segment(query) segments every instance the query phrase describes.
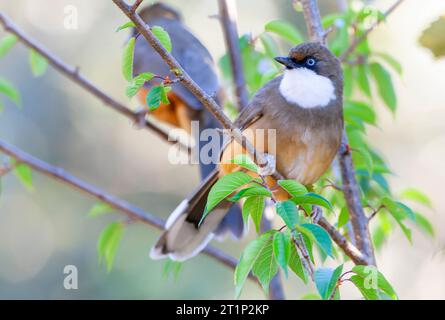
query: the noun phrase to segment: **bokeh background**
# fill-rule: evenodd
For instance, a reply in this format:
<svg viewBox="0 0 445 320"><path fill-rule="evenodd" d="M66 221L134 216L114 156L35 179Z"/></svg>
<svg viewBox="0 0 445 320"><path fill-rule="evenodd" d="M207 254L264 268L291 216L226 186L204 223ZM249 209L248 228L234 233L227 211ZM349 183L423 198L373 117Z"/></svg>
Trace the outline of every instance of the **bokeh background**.
<svg viewBox="0 0 445 320"><path fill-rule="evenodd" d="M116 214L94 219L86 214L95 201L70 188L38 174L34 174L35 191L27 192L12 174L1 179L0 210L0 298L84 299L218 299L234 298L233 271L204 256L199 256L184 264L183 269L176 280L161 276L164 262L149 260L148 253L159 232L144 225L135 224L127 227L111 273L99 266L96 251L97 237L107 222L122 218ZM198 184L198 167L190 165L177 166L167 163L168 145L149 132L137 129L126 119L104 107L94 98L51 68L42 78L33 79L27 60L27 49L18 44L0 63L0 76L8 79L18 87L22 95L23 106L21 110L6 101L6 108L0 115L0 138L44 160L67 169L73 174L164 218ZM418 44L418 37L430 23L445 12L445 2L440 0L406 1L390 18L371 35L373 48L393 54L404 66L403 80L395 80L399 102L399 110L395 118L383 107L379 107L380 128L369 131L370 142L384 154L395 174L390 180L395 192L411 185L424 190L433 200L435 210L421 211L431 219L436 230L436 238L432 240L414 230L411 246L397 229L377 256L379 267L391 282L402 299L445 299L445 222L444 171L445 145L445 59L436 60L429 51ZM115 33L116 27L126 21L121 12L108 0L2 0L0 10L8 15L22 28L70 64L79 66L82 73L114 97L135 107L124 95L125 82L120 71L122 46L127 36L125 32ZM207 18L217 12L216 1L212 0L165 1L182 10L187 24L217 59L224 54L224 44L218 20ZM291 10L290 0L238 0L239 32L261 33L265 23L280 18L295 22L305 33L302 17ZM290 300L316 290L291 276L285 283L286 295ZM79 273L79 290L63 289L63 267L71 264L77 266ZM77 6L79 14L79 29L67 31L63 26L65 5ZM229 239L215 245L238 257L242 246ZM241 298L264 298L263 294L255 285L248 283ZM336 0L319 0L323 14L335 10ZM345 298L358 298L358 294L351 285L345 285L342 291ZM374 1L378 8L384 9L392 5L392 0Z"/></svg>

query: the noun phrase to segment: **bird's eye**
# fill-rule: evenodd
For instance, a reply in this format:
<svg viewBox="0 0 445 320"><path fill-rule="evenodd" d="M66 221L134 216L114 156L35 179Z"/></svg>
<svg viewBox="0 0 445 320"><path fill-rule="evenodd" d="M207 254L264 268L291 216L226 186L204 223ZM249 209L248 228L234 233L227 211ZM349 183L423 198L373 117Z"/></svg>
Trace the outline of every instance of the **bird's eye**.
<svg viewBox="0 0 445 320"><path fill-rule="evenodd" d="M315 65L316 64L316 60L314 58L310 58L306 60L306 64L311 67Z"/></svg>

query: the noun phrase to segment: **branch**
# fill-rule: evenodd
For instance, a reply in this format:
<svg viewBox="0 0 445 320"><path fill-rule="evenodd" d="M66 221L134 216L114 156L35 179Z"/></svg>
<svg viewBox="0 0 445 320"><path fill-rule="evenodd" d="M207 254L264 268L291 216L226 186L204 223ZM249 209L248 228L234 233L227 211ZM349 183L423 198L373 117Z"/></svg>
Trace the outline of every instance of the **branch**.
<svg viewBox="0 0 445 320"><path fill-rule="evenodd" d="M348 139L345 131L343 131L342 140L338 155L339 162L343 185L343 191L350 215L351 224L352 224L358 248L369 260L371 264L375 265L375 261L373 249L369 234L367 223L367 219L364 212L360 197L360 192L358 184L355 177L355 172L351 154L348 148ZM316 0L301 0L306 24L311 40L326 44L325 33L322 26L318 5Z"/></svg>
<svg viewBox="0 0 445 320"><path fill-rule="evenodd" d="M0 23L6 31L15 35L19 41L29 48L34 50L42 56L57 70L101 101L107 106L125 116L137 124L140 124L143 128L151 130L157 135L166 141L173 144L178 143L182 150L184 148L189 154L192 150L186 145L178 141L173 141L166 132L156 125L145 119L145 113L135 112L130 109L107 94L89 80L79 73L79 69L67 64L36 41L28 36L13 23L7 16L0 12Z"/></svg>
<svg viewBox="0 0 445 320"><path fill-rule="evenodd" d="M245 141L245 138L242 134L225 115L217 103L196 84L174 58L162 45L152 33L150 29L136 13L132 13L126 3L122 0L112 0L127 16L136 26L138 30L169 66L173 70L177 71L181 76L181 81L186 88L210 111L214 114L216 118L220 121L224 128L232 130L232 133L235 139L238 143ZM326 221L325 220L326 231L331 234L333 240L338 242L339 247L344 249L345 253L353 255L355 250L345 250L345 244L347 242L349 247L353 247L353 245L342 239L331 233L335 228ZM243 144L250 155L256 155L252 157L255 161L259 159L258 154L253 146L247 140L247 144ZM278 171L273 177L277 180L285 179ZM351 258L353 261L356 257L352 256ZM256 162L258 165L259 161Z"/></svg>
<svg viewBox="0 0 445 320"><path fill-rule="evenodd" d="M218 0L219 11L219 15L218 17L222 26L226 47L230 61L232 75L237 102L238 110L241 110L248 105L248 96L243 68L242 60L240 52L239 39L236 20L236 3L232 0Z"/></svg>
<svg viewBox="0 0 445 320"><path fill-rule="evenodd" d="M141 209L125 201L103 191L72 175L61 168L53 166L20 150L19 149L0 140L0 151L13 158L19 163L24 163L36 171L41 173L49 177L72 187L108 205L118 211L124 214L132 220L142 222L160 230L164 230L164 221L160 218L145 212ZM238 260L227 254L212 246L207 246L202 252L208 256L216 260L229 268L235 269L238 263ZM250 274L249 278L256 281L256 278Z"/></svg>
<svg viewBox="0 0 445 320"><path fill-rule="evenodd" d="M342 62L346 60L350 54L354 52L354 51L360 43L364 41L368 36L382 21L382 19L378 19L359 37L355 38L348 48L347 49L339 58ZM383 14L385 18L389 16L399 5L401 5L404 0L398 0Z"/></svg>

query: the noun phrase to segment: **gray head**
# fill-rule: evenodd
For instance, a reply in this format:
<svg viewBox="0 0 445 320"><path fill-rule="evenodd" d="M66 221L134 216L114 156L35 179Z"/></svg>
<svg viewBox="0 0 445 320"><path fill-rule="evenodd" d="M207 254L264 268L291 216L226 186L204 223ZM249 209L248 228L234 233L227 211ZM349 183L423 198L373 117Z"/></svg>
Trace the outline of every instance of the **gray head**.
<svg viewBox="0 0 445 320"><path fill-rule="evenodd" d="M169 19L182 21L182 17L180 13L176 10L170 6L164 3L159 3L159 2L142 9L139 13L143 20L147 22L153 19L160 18L165 18Z"/></svg>
<svg viewBox="0 0 445 320"><path fill-rule="evenodd" d="M336 56L323 45L315 42L306 42L293 47L290 51L288 57L276 57L275 60L284 65L287 69L306 68L313 71L319 75L329 78L334 81L339 81L342 77L342 71L340 62Z"/></svg>

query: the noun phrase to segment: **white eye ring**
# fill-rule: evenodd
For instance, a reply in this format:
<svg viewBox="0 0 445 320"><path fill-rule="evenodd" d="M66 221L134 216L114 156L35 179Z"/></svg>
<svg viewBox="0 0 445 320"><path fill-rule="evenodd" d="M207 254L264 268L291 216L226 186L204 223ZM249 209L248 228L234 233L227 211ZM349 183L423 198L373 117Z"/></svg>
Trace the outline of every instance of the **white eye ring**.
<svg viewBox="0 0 445 320"><path fill-rule="evenodd" d="M313 67L316 63L315 59L311 58L309 58L306 62L307 65L312 67L312 65Z"/></svg>

